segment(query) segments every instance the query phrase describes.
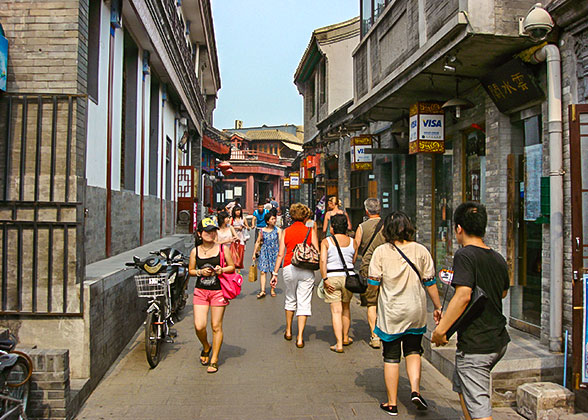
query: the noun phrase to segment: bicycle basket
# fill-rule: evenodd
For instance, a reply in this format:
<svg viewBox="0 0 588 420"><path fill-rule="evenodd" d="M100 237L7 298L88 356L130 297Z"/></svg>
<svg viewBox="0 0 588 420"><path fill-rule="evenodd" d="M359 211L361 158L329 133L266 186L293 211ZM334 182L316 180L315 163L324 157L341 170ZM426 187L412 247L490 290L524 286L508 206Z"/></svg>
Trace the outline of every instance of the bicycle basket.
<svg viewBox="0 0 588 420"><path fill-rule="evenodd" d="M166 273L157 275L139 274L134 277L137 289L138 297L152 298L153 297L165 296L167 287L166 282Z"/></svg>

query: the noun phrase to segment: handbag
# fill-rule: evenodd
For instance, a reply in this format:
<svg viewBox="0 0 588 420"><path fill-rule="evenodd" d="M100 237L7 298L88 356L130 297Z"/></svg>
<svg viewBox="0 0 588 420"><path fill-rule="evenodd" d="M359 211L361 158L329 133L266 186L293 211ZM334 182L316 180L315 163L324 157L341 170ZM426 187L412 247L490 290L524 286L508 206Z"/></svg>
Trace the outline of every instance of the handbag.
<svg viewBox="0 0 588 420"><path fill-rule="evenodd" d="M470 301L467 307L458 319L451 325L446 334L446 338L448 339L457 331L463 330L473 322L483 311L488 297L484 290L477 285L475 278ZM477 267L476 269L476 279L477 277Z"/></svg>
<svg viewBox="0 0 588 420"><path fill-rule="evenodd" d="M257 279L257 267L255 263L252 263L252 264L250 267L248 275L248 281L251 282L255 282Z"/></svg>
<svg viewBox="0 0 588 420"><path fill-rule="evenodd" d="M234 298L240 294L243 281L242 275L235 273L222 273L218 275L219 280L221 285L221 289L224 299L230 300ZM222 267L226 266L225 263L223 245L220 245L220 266Z"/></svg>
<svg viewBox="0 0 588 420"><path fill-rule="evenodd" d="M313 245L307 243L307 240L312 228L308 228L308 230L304 240L302 243L296 245L293 251L293 255L291 261L292 265L299 268L304 269L315 271L319 269L319 253Z"/></svg>
<svg viewBox="0 0 588 420"><path fill-rule="evenodd" d="M232 255L235 266L235 268L240 269L244 268L243 262L244 252L244 245L239 242L241 241L234 241L236 242L232 242L230 246L230 250Z"/></svg>
<svg viewBox="0 0 588 420"><path fill-rule="evenodd" d="M343 266L345 273L346 273L345 288L349 291L353 293L364 293L367 289L367 279L363 278L363 277L356 273L350 274L346 263L344 259L343 255L335 235L331 236L336 246L337 250Z"/></svg>

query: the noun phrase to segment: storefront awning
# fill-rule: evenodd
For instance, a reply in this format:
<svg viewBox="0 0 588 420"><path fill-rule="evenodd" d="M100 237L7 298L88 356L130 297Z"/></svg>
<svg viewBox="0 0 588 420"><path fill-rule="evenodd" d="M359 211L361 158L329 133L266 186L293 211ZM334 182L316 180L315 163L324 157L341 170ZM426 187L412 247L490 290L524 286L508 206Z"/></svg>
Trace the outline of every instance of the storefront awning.
<svg viewBox="0 0 588 420"><path fill-rule="evenodd" d="M299 152L303 151L303 147L301 145L297 144L290 143L286 142L282 142L284 146L285 146L291 150L298 152Z"/></svg>

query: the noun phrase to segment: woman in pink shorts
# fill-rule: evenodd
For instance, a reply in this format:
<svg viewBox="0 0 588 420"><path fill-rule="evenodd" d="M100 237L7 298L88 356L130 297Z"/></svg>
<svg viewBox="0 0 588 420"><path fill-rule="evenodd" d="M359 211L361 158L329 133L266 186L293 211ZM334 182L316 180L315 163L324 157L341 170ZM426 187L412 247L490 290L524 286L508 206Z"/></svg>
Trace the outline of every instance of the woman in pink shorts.
<svg viewBox="0 0 588 420"><path fill-rule="evenodd" d="M194 308L194 323L197 336L203 346L200 357L200 361L203 366L208 366L207 373L214 373L218 372L218 358L223 339L222 325L225 308L229 303L223 296L218 275L222 273L233 273L235 268L229 248L223 245L225 264L222 268L220 262L220 245L216 243L218 227L217 223L211 218L204 218L198 225L196 237L196 247L190 252L189 275L196 277L193 302ZM209 306L211 314L211 326L213 334L212 345L208 342L207 329Z"/></svg>

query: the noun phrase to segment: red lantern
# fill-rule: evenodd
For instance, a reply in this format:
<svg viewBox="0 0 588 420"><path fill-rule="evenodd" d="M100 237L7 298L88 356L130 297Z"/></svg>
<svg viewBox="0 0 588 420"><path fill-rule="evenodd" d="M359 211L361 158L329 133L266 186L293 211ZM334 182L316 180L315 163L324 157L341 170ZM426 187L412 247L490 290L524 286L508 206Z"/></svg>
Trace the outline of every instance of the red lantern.
<svg viewBox="0 0 588 420"><path fill-rule="evenodd" d="M221 171L225 171L226 169L231 168L231 166L230 162L226 161L221 161L217 166Z"/></svg>
<svg viewBox="0 0 588 420"><path fill-rule="evenodd" d="M223 171L222 171L225 176L228 175L233 174L234 172L233 168L231 167L228 168Z"/></svg>

